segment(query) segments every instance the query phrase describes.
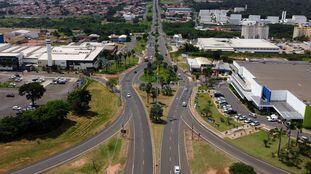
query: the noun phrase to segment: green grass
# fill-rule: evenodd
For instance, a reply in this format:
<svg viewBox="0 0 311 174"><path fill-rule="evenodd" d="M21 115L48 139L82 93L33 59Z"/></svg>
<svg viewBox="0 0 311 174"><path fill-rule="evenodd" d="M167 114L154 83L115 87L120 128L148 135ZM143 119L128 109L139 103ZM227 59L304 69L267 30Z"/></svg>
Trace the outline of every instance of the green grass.
<svg viewBox="0 0 311 174"><path fill-rule="evenodd" d="M193 148L194 158L189 160L190 170L191 168L191 173L195 174L199 174L206 173L210 170L214 170L218 171L215 173L224 173L225 169L235 162L235 160L230 157L223 152L217 149L210 144L202 140L198 141L199 140L193 140L192 142Z"/></svg>
<svg viewBox="0 0 311 174"><path fill-rule="evenodd" d="M92 82L87 88L90 92L92 96L92 99L90 103L90 112L83 116L78 116L71 114L69 114L63 124L57 129L47 134L36 137L33 137L29 140L26 139L0 144L0 149L5 149L0 152L0 173L5 173L10 170L39 160L46 157L54 154L72 146L88 138L108 125L118 115L121 102L118 96L110 91L98 82Z"/></svg>
<svg viewBox="0 0 311 174"><path fill-rule="evenodd" d="M9 82L2 82L4 83L0 83L0 88L13 88L15 87L11 86Z"/></svg>
<svg viewBox="0 0 311 174"><path fill-rule="evenodd" d="M198 93L196 99L197 106L197 110L201 115L204 120L220 131L225 131L241 125L241 124L236 122L233 120L231 121L231 125L228 125L226 121L226 116L225 116L219 112L212 100L208 93ZM219 127L209 122L208 121L207 117L202 115L201 113L203 112L204 108L206 108L206 107L209 109L211 117L215 120L215 122L219 124ZM221 119L225 120L225 122L221 122ZM209 103L210 100L210 105Z"/></svg>
<svg viewBox="0 0 311 174"><path fill-rule="evenodd" d="M277 141L271 143L269 149L264 146L263 140L268 138L267 137L267 133L264 131L259 131L259 132L242 137L235 139L228 139L226 140L241 149L247 153L255 157L265 161L275 166L279 167L292 173L299 174L307 173L306 172L303 166L305 165L306 161L311 161L311 159L307 159L306 157L302 157L303 163L300 165L303 169L299 169L295 167L289 167L279 161L277 157L273 157L272 154L273 153L277 152L278 141L276 140ZM282 136L282 147L286 146L287 140L287 136L283 135L285 136Z"/></svg>
<svg viewBox="0 0 311 174"><path fill-rule="evenodd" d="M134 66L138 64L138 58L134 56L132 56L126 59L127 60L122 60L120 64L118 65L116 65L116 62L113 62L109 67L101 69L102 70L99 70L100 73L111 74L115 74L125 71L125 70Z"/></svg>
<svg viewBox="0 0 311 174"><path fill-rule="evenodd" d="M134 51L137 53L141 53L144 49L145 51L147 41L145 39L141 38L142 39L138 40L134 47Z"/></svg>
<svg viewBox="0 0 311 174"><path fill-rule="evenodd" d="M125 148L124 145L125 144L124 139L115 137L91 151L75 160L68 163L62 165L48 172L49 174L56 173L96 173L100 172L101 173L105 173L105 171L109 164L113 166L114 165L119 164L123 165L126 161L126 154L122 152L122 147Z"/></svg>

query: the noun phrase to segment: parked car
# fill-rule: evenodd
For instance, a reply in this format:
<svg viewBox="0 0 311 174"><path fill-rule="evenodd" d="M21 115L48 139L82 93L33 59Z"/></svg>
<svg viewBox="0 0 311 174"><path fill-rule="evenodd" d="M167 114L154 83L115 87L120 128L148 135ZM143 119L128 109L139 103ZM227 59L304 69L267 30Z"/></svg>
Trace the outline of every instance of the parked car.
<svg viewBox="0 0 311 174"><path fill-rule="evenodd" d="M5 96L7 97L14 97L16 96L12 93L10 93Z"/></svg>
<svg viewBox="0 0 311 174"><path fill-rule="evenodd" d="M238 114L234 116L237 120L240 116L243 116L240 114Z"/></svg>
<svg viewBox="0 0 311 174"><path fill-rule="evenodd" d="M244 120L244 123L252 123L254 121L252 119L248 118Z"/></svg>
<svg viewBox="0 0 311 174"><path fill-rule="evenodd" d="M260 124L260 122L256 120L252 122L251 121L250 125L255 126L259 126Z"/></svg>
<svg viewBox="0 0 311 174"><path fill-rule="evenodd" d="M15 110L20 110L23 109L19 106L13 106L12 109Z"/></svg>
<svg viewBox="0 0 311 174"><path fill-rule="evenodd" d="M241 121L248 119L247 118L247 117L243 115L244 116L240 116L238 119Z"/></svg>
<svg viewBox="0 0 311 174"><path fill-rule="evenodd" d="M257 118L257 115L254 113L249 113L249 116L255 118Z"/></svg>
<svg viewBox="0 0 311 174"><path fill-rule="evenodd" d="M187 106L187 102L183 101L185 102L182 102L182 106L185 107Z"/></svg>

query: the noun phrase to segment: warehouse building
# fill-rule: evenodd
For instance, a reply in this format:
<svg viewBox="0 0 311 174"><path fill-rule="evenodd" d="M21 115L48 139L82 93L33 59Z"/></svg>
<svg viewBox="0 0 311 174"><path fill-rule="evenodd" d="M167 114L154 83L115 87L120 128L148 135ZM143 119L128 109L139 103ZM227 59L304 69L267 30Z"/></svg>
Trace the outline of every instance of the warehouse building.
<svg viewBox="0 0 311 174"><path fill-rule="evenodd" d="M245 39L268 39L269 35L269 26L264 24L265 23L253 21L244 21L243 20L242 25L241 37Z"/></svg>
<svg viewBox="0 0 311 174"><path fill-rule="evenodd" d="M22 66L27 65L51 66L55 65L61 68L83 69L87 69L96 67L97 58L103 50L108 50L111 48L111 44L106 44L91 42L86 42L81 44L77 44L73 43L68 45L60 46L50 46L47 41L47 46L28 46L4 44L0 44L0 70L18 70L22 69ZM51 57L50 61L47 60Z"/></svg>
<svg viewBox="0 0 311 174"><path fill-rule="evenodd" d="M279 53L280 50L279 47L274 44L269 42L269 41L261 39L242 39L236 38L238 39L220 38L198 38L197 44L196 46L203 50L218 51L216 50L227 51L241 52L258 53Z"/></svg>
<svg viewBox="0 0 311 174"><path fill-rule="evenodd" d="M230 82L240 96L241 97L250 101L259 109L272 108L279 113L282 118L286 120L291 120L304 119L304 125L307 127L311 127L311 94L310 90L311 84L311 64L306 62L275 61L261 60L257 60L253 61L233 61L234 72L231 74Z"/></svg>

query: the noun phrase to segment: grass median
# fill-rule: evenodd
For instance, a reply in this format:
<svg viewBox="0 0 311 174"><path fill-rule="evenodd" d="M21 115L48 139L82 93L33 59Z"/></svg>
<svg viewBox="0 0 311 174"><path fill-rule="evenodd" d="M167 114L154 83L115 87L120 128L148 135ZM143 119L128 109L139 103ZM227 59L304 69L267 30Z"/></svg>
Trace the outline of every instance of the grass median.
<svg viewBox="0 0 311 174"><path fill-rule="evenodd" d="M121 107L121 102L118 96L111 92L98 82L92 82L87 88L90 92L92 96L92 99L90 103L90 109L88 113L82 116L80 116L69 114L67 118L59 128L47 134L36 136L27 136L22 139L6 143L1 143L0 146L1 151L0 152L1 157L0 162L0 173L4 173L14 169L50 156L74 145L88 138L104 128L116 118Z"/></svg>
<svg viewBox="0 0 311 174"><path fill-rule="evenodd" d="M64 173L68 174L81 173L123 173L127 157L128 143L125 137L119 136L121 135L116 135L108 141L80 157L74 160L64 164L58 167L47 172L49 174L53 174Z"/></svg>

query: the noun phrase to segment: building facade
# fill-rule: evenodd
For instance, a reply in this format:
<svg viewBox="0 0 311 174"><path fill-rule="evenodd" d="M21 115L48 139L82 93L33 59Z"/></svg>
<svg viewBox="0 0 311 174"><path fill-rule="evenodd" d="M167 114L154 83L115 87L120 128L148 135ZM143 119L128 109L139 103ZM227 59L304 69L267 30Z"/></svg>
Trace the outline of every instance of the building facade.
<svg viewBox="0 0 311 174"><path fill-rule="evenodd" d="M269 26L259 22L253 21L244 21L243 20L242 25L241 37L245 39L268 39L269 35Z"/></svg>

